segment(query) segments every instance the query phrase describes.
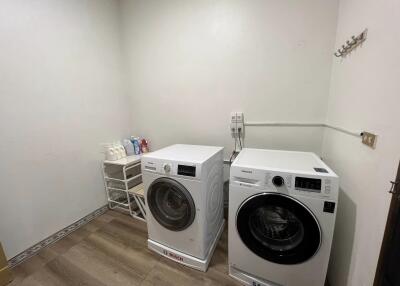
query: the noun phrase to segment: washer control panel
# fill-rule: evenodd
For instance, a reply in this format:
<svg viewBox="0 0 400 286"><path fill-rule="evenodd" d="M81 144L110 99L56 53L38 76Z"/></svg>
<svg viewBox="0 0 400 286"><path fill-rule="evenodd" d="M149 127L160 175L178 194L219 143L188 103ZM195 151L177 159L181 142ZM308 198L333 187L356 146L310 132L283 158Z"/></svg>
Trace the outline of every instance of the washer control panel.
<svg viewBox="0 0 400 286"><path fill-rule="evenodd" d="M332 194L333 190L337 190L337 181L329 177L307 175L293 174L281 172L266 172L264 179L264 184L267 189L273 189L276 191L286 193L298 194L315 197L328 197L337 193Z"/></svg>
<svg viewBox="0 0 400 286"><path fill-rule="evenodd" d="M158 160L142 160L142 170L148 172L157 173L168 176L179 176L191 178L200 178L201 172L201 167L197 164L193 164L182 162L167 161L163 160L164 161Z"/></svg>

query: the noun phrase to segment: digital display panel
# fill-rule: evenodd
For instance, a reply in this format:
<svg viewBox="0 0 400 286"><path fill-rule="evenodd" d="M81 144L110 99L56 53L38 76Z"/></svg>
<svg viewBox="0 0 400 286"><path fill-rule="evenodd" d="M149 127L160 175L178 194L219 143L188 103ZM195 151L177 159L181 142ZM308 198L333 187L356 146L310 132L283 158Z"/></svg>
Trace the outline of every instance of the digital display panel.
<svg viewBox="0 0 400 286"><path fill-rule="evenodd" d="M180 175L194 177L196 176L196 168L195 166L179 165L178 166L178 175Z"/></svg>
<svg viewBox="0 0 400 286"><path fill-rule="evenodd" d="M295 182L295 188L299 190L302 190L316 192L321 192L321 187L322 183L321 179L308 178L302 177L296 177Z"/></svg>

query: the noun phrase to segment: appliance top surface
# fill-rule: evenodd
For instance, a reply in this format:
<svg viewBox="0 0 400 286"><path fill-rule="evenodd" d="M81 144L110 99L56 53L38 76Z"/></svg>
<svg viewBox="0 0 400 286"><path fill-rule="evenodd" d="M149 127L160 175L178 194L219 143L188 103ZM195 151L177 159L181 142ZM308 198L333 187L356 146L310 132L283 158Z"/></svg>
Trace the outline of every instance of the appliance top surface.
<svg viewBox="0 0 400 286"><path fill-rule="evenodd" d="M236 158L232 164L232 167L241 167L266 170L270 170L295 173L297 172L301 173L318 174L328 176L337 176L318 156L313 153L309 152L285 151L281 150L272 150L256 149L244 148ZM321 168L326 169L329 173L319 173L313 168Z"/></svg>
<svg viewBox="0 0 400 286"><path fill-rule="evenodd" d="M149 153L145 154L142 158L152 158L175 161L186 162L200 163L204 162L213 156L218 152L223 150L223 147L222 147L196 145L177 144Z"/></svg>

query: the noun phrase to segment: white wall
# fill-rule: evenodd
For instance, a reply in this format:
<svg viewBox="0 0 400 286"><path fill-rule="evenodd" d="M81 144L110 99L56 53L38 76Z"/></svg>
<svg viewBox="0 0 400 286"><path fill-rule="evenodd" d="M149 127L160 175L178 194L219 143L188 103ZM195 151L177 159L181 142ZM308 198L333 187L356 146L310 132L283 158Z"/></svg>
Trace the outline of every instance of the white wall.
<svg viewBox="0 0 400 286"><path fill-rule="evenodd" d="M105 204L105 196L100 170L101 158L99 143L118 139L129 134L127 98L123 84L123 72L119 42L119 12L117 2L105 0L68 0L63 1L43 0L2 0L0 6L0 179L1 184L0 213L0 238L9 259L21 251Z"/></svg>
<svg viewBox="0 0 400 286"><path fill-rule="evenodd" d="M231 111L244 111L246 121L281 121L324 122L326 115L326 103L329 90L330 73L336 23L337 1L316 0L286 1L207 0L203 1L186 1L124 0L122 4L125 44L124 49L130 74L129 80L133 114L133 129L136 134L150 139L151 147L155 149L177 142L186 143L221 145L226 147L226 157L233 147L233 142L229 132L228 124ZM309 150L320 153L323 131L319 128L280 128L246 127L246 146L251 147Z"/></svg>
<svg viewBox="0 0 400 286"><path fill-rule="evenodd" d="M349 37L360 32L365 28L369 29L368 38L364 44L344 60L334 60L328 114L328 123L356 130L367 130L379 135L375 151L361 144L360 139L332 131L326 130L323 148L323 156L341 178L341 190L336 228L330 266L329 277L332 286L343 286L347 285L370 286L373 282L387 215L389 202L391 197L387 192L390 186L389 180L394 180L400 157L399 151L400 133L399 115L400 97L400 56L399 52L400 40L400 2L396 0L381 1L365 0L341 0L340 4L336 47L340 47Z"/></svg>
<svg viewBox="0 0 400 286"><path fill-rule="evenodd" d="M66 1L38 0L5 0L1 2L0 17L0 180L2 184L0 206L0 237L9 258L47 236L82 217L106 202L101 178L99 144L129 135L131 131L149 138L154 149L177 142L203 144L224 145L227 153L234 147L228 129L229 113L236 110L245 112L245 121L281 121L324 122L328 111L328 123L354 130L365 129L379 134L376 151L361 145L360 140L334 131L317 128L280 128L246 127L246 145L251 147L308 150L320 153L323 138L322 155L341 177L341 190L338 217L329 275L332 286L353 285L372 285L390 197L386 192L394 176L399 159L398 148L400 129L395 117L399 104L399 82L396 78L400 71L399 44L400 4L395 0L380 2L369 0L341 0L336 46L340 46L351 35L369 27L368 41L344 60L335 60L330 78L336 23L337 1L312 0L294 1L268 1L222 0L186 1L122 0L123 23L119 23L118 2L105 0ZM119 24L123 24L123 50L125 58L121 57ZM130 101L126 95L124 80L130 83ZM123 58L130 76L124 78ZM133 111L133 117L129 121L129 111Z"/></svg>

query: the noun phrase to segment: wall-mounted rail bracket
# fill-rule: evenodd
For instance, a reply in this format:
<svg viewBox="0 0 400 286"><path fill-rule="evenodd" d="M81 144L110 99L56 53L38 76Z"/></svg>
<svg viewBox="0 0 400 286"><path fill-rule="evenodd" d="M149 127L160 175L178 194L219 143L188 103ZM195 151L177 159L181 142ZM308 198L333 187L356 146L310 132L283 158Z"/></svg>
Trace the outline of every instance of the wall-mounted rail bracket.
<svg viewBox="0 0 400 286"><path fill-rule="evenodd" d="M333 54L337 57L344 57L357 47L363 43L366 40L367 36L367 29L365 29L362 33L357 36L353 36L352 35L351 40L347 40L345 45L343 45Z"/></svg>

